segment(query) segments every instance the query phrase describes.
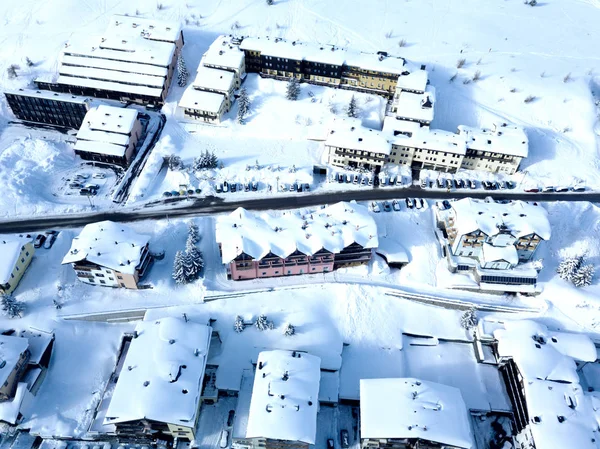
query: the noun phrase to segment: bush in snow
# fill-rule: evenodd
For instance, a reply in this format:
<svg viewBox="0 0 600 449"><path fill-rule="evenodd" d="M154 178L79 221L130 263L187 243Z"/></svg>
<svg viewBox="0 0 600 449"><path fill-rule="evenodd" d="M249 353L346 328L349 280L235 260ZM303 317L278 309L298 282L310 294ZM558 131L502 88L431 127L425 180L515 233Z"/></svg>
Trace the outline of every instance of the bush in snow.
<svg viewBox="0 0 600 449"><path fill-rule="evenodd" d="M179 171L183 169L184 167L183 161L182 161L181 157L172 154L172 155L167 156L167 160L168 168L173 171Z"/></svg>
<svg viewBox="0 0 600 449"><path fill-rule="evenodd" d="M200 171L206 169L214 169L218 167L219 161L216 155L212 152L204 151L199 157L195 158L192 167L193 171Z"/></svg>
<svg viewBox="0 0 600 449"><path fill-rule="evenodd" d="M458 60L456 66L457 68L461 68L465 65L466 61L466 59L464 58L462 58Z"/></svg>
<svg viewBox="0 0 600 449"><path fill-rule="evenodd" d="M562 261L557 268L557 273L559 277L567 281L571 281L576 273L581 267L584 259L583 256L576 256L578 257L569 258Z"/></svg>
<svg viewBox="0 0 600 449"><path fill-rule="evenodd" d="M189 73L187 70L184 58L182 54L180 54L178 60L177 66L178 84L181 88L182 87L186 86Z"/></svg>
<svg viewBox="0 0 600 449"><path fill-rule="evenodd" d="M234 325L234 331L237 333L241 333L244 329L245 328L243 320L241 316L237 315L235 318Z"/></svg>
<svg viewBox="0 0 600 449"><path fill-rule="evenodd" d="M357 118L359 114L359 112L355 96L353 94L347 108L347 113L348 117Z"/></svg>
<svg viewBox="0 0 600 449"><path fill-rule="evenodd" d="M532 95L528 95L524 100L525 103L530 103L536 100L537 98L537 97Z"/></svg>
<svg viewBox="0 0 600 449"><path fill-rule="evenodd" d="M474 74L472 78L472 81L476 82L481 79L481 71L477 70Z"/></svg>
<svg viewBox="0 0 600 449"><path fill-rule="evenodd" d="M5 315L6 315L10 318L19 318L23 315L25 308L24 303L15 299L12 295L2 295L0 302Z"/></svg>
<svg viewBox="0 0 600 449"><path fill-rule="evenodd" d="M190 240L195 244L199 242L200 241L200 237L199 230L198 226L194 224L190 224L188 228L188 241Z"/></svg>
<svg viewBox="0 0 600 449"><path fill-rule="evenodd" d="M266 4L270 6L273 5L274 1L275 0L266 0Z"/></svg>
<svg viewBox="0 0 600 449"><path fill-rule="evenodd" d="M34 66L34 64L32 60L28 57L25 58L26 64L29 68L30 67Z"/></svg>
<svg viewBox="0 0 600 449"><path fill-rule="evenodd" d="M284 329L284 333L283 331L284 336L290 337L294 335L295 333L295 328L291 323L287 323Z"/></svg>
<svg viewBox="0 0 600 449"><path fill-rule="evenodd" d="M297 78L293 78L288 82L287 87L286 98L289 100L294 101L298 99L300 92L300 87L299 82Z"/></svg>
<svg viewBox="0 0 600 449"><path fill-rule="evenodd" d="M473 328L477 325L477 319L475 306L468 309L461 315L460 322L461 327L468 331Z"/></svg>
<svg viewBox="0 0 600 449"><path fill-rule="evenodd" d="M580 267L577 271L572 277L573 284L577 287L588 286L592 284L593 277L595 272L594 266L590 264L585 265Z"/></svg>
<svg viewBox="0 0 600 449"><path fill-rule="evenodd" d="M16 70L20 68L18 67L20 66L13 64L7 68L7 75L9 79L13 79L17 77L18 76Z"/></svg>
<svg viewBox="0 0 600 449"><path fill-rule="evenodd" d="M242 87L238 99L238 113L237 115L238 123L243 124L244 120L250 109L250 101L245 87Z"/></svg>
<svg viewBox="0 0 600 449"><path fill-rule="evenodd" d="M258 330L263 331L269 329L273 329L274 327L273 323L268 321L266 315L262 314L261 313L255 322L255 326Z"/></svg>

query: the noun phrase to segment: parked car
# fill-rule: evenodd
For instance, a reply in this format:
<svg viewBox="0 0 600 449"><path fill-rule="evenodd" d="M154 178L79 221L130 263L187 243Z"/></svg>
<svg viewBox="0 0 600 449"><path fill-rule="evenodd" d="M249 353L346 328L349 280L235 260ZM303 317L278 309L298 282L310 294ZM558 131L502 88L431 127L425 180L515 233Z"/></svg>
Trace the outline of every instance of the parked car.
<svg viewBox="0 0 600 449"><path fill-rule="evenodd" d="M358 184L359 182L359 176L361 176L357 174L354 176L353 183L354 184Z"/></svg>
<svg viewBox="0 0 600 449"><path fill-rule="evenodd" d="M219 447L224 449L225 448L229 445L228 444L229 431L225 429L223 429L221 433L220 439L219 442Z"/></svg>
<svg viewBox="0 0 600 449"><path fill-rule="evenodd" d="M89 175L88 174L84 174L80 173L76 175L76 178L79 179L85 180L89 179Z"/></svg>
<svg viewBox="0 0 600 449"><path fill-rule="evenodd" d="M491 189L494 190L498 190L500 186L498 182L494 181L491 181Z"/></svg>
<svg viewBox="0 0 600 449"><path fill-rule="evenodd" d="M95 189L81 188L79 192L81 196L94 196L97 194L97 190Z"/></svg>
<svg viewBox="0 0 600 449"><path fill-rule="evenodd" d="M364 175L361 180L361 185L367 185L367 179Z"/></svg>
<svg viewBox="0 0 600 449"><path fill-rule="evenodd" d="M386 212L390 212L392 209L390 203L388 201L384 201L383 206L383 210Z"/></svg>
<svg viewBox="0 0 600 449"><path fill-rule="evenodd" d="M373 186L373 182L374 182L372 177L369 177L368 180L368 184L369 186Z"/></svg>
<svg viewBox="0 0 600 449"><path fill-rule="evenodd" d="M93 190L97 190L101 187L99 185L95 184L87 184L84 186L86 189Z"/></svg>
<svg viewBox="0 0 600 449"><path fill-rule="evenodd" d="M83 186L81 183L77 182L71 182L69 185L69 186L71 189L75 189L82 188Z"/></svg>
<svg viewBox="0 0 600 449"><path fill-rule="evenodd" d="M423 208L423 204L422 200L416 198L413 200L416 208L419 209Z"/></svg>
<svg viewBox="0 0 600 449"><path fill-rule="evenodd" d="M251 187L250 184L251 183L245 183L244 186L244 190L245 192L249 192Z"/></svg>
<svg viewBox="0 0 600 449"><path fill-rule="evenodd" d="M476 189L477 187L476 181L474 180L469 180L469 187L472 189Z"/></svg>
<svg viewBox="0 0 600 449"><path fill-rule="evenodd" d="M438 188L442 188L444 187L444 183L442 179L438 178L436 181L437 186Z"/></svg>
<svg viewBox="0 0 600 449"><path fill-rule="evenodd" d="M338 184L339 183L343 183L344 181L344 176L343 174L339 174L337 177Z"/></svg>
<svg viewBox="0 0 600 449"><path fill-rule="evenodd" d="M230 410L228 415L227 422L227 426L229 427L233 426L233 423L235 415L235 410Z"/></svg>
<svg viewBox="0 0 600 449"><path fill-rule="evenodd" d="M570 189L569 188L565 186L560 186L555 188L555 192L559 193L566 192Z"/></svg>
<svg viewBox="0 0 600 449"><path fill-rule="evenodd" d="M42 234L38 234L35 239L34 242L34 247L36 248L40 248L43 244L46 238L46 236Z"/></svg>
<svg viewBox="0 0 600 449"><path fill-rule="evenodd" d="M222 193L223 191L223 184L220 183L216 185L215 188L216 193Z"/></svg>
<svg viewBox="0 0 600 449"><path fill-rule="evenodd" d="M106 174L104 173L94 173L93 176L93 178L98 179L104 179L106 178Z"/></svg>
<svg viewBox="0 0 600 449"><path fill-rule="evenodd" d="M371 208L373 212L378 213L379 213L381 209L380 208L378 203L376 202L372 202L371 204Z"/></svg>
<svg viewBox="0 0 600 449"><path fill-rule="evenodd" d="M536 193L540 192L540 189L536 187L530 187L532 188L528 188L524 189L525 192L530 193Z"/></svg>
<svg viewBox="0 0 600 449"><path fill-rule="evenodd" d="M407 198L407 207L411 209L415 206L415 203L413 199L411 198Z"/></svg>
<svg viewBox="0 0 600 449"><path fill-rule="evenodd" d="M442 203L445 209L446 210L451 208L451 205L449 201L444 199Z"/></svg>
<svg viewBox="0 0 600 449"><path fill-rule="evenodd" d="M345 182L347 183L351 183L352 181L352 179L353 175L351 174L346 174L345 178Z"/></svg>
<svg viewBox="0 0 600 449"><path fill-rule="evenodd" d="M421 188L426 188L428 184L426 179L424 177L422 180L421 178L420 184Z"/></svg>
<svg viewBox="0 0 600 449"><path fill-rule="evenodd" d="M401 210L399 202L397 200L393 200L392 205L394 211L399 211Z"/></svg>
<svg viewBox="0 0 600 449"><path fill-rule="evenodd" d="M397 186L402 186L403 184L403 179L401 175L397 176L395 184Z"/></svg>
<svg viewBox="0 0 600 449"><path fill-rule="evenodd" d="M327 439L327 449L335 449L334 442L334 440L332 439Z"/></svg>
<svg viewBox="0 0 600 449"><path fill-rule="evenodd" d="M389 186L394 186L396 182L396 177L397 176L394 175L390 176L389 181Z"/></svg>
<svg viewBox="0 0 600 449"><path fill-rule="evenodd" d="M233 194L234 193L237 191L237 183L231 183L230 186L230 190Z"/></svg>
<svg viewBox="0 0 600 449"><path fill-rule="evenodd" d="M510 189L514 189L516 187L516 183L513 181L507 181L507 188Z"/></svg>
<svg viewBox="0 0 600 449"><path fill-rule="evenodd" d="M464 180L460 179L456 179L458 180L455 180L455 185L456 183L457 188L463 188L465 187L465 183Z"/></svg>
<svg viewBox="0 0 600 449"><path fill-rule="evenodd" d="M452 189L453 185L453 183L451 179L446 179L445 181L445 185L447 189Z"/></svg>
<svg viewBox="0 0 600 449"><path fill-rule="evenodd" d="M55 231L47 231L46 234L46 239L43 245L45 249L50 249L53 245L58 235L59 234Z"/></svg>
<svg viewBox="0 0 600 449"><path fill-rule="evenodd" d="M340 433L340 439L341 447L344 449L345 449L349 448L350 444L349 439L349 434L347 430L346 429L342 429Z"/></svg>
<svg viewBox="0 0 600 449"><path fill-rule="evenodd" d="M545 186L544 188L543 186L542 192L546 193L549 192L553 192L555 191L555 187L553 186Z"/></svg>
<svg viewBox="0 0 600 449"><path fill-rule="evenodd" d="M290 185L290 191L296 191L297 187L297 185L298 184L294 183Z"/></svg>
<svg viewBox="0 0 600 449"><path fill-rule="evenodd" d="M586 191L586 188L587 187L579 185L581 186L575 186L570 189L574 192L582 192Z"/></svg>
<svg viewBox="0 0 600 449"><path fill-rule="evenodd" d="M310 185L309 183L305 183L304 186L304 191L308 191L306 192L310 191Z"/></svg>
<svg viewBox="0 0 600 449"><path fill-rule="evenodd" d="M500 181L499 183L499 187L502 191L503 190L507 188L506 186L506 182L504 181Z"/></svg>

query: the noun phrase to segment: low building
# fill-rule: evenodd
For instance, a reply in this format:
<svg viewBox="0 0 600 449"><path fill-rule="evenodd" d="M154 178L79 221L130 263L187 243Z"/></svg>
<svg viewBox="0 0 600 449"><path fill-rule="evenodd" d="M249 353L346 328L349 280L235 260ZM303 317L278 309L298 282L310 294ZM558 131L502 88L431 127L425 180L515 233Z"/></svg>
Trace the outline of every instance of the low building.
<svg viewBox="0 0 600 449"><path fill-rule="evenodd" d="M92 285L137 289L139 281L145 276L151 265L152 259L148 249L148 237L136 233L130 228L121 224L108 221L104 221L86 225L78 236L74 238L70 249L63 259L61 264L71 264L79 280Z"/></svg>
<svg viewBox="0 0 600 449"><path fill-rule="evenodd" d="M381 132L362 126L360 119L334 119L329 129L324 145L327 157L327 163L334 166L367 169L378 173L387 161L391 151L391 145L388 140L388 136Z"/></svg>
<svg viewBox="0 0 600 449"><path fill-rule="evenodd" d="M125 438L176 439L190 441L194 440L201 405L207 358L212 334L211 327L180 318L168 317L156 320L138 322L117 377L117 381L104 418L104 425L113 428L117 436Z"/></svg>
<svg viewBox="0 0 600 449"><path fill-rule="evenodd" d="M80 95L111 99L148 105L162 105L166 98L180 51L184 43L181 24L176 22L167 22L133 16L113 15L106 30L102 36L87 36L67 42L61 54L57 77L49 80L42 79L36 80L38 88Z"/></svg>
<svg viewBox="0 0 600 449"><path fill-rule="evenodd" d="M242 81L246 78L245 55L238 45L232 43L232 37L222 35L217 38L203 55L201 60L200 65L206 67L230 72L234 74L234 89L240 88Z"/></svg>
<svg viewBox="0 0 600 449"><path fill-rule="evenodd" d="M74 150L82 159L127 166L135 156L136 148L142 133L142 126L138 116L138 112L134 109L119 108L105 105L101 105L87 112L78 134Z"/></svg>
<svg viewBox="0 0 600 449"><path fill-rule="evenodd" d="M386 134L393 136L404 135L410 137L414 134L421 131L428 129L428 127L422 127L420 123L403 120L388 115L384 119L382 131Z"/></svg>
<svg viewBox="0 0 600 449"><path fill-rule="evenodd" d="M514 174L518 169L522 160L528 156L528 138L523 128L518 126L503 123L494 125L492 129L478 129L460 125L457 132L465 137L467 144L467 149L462 168L476 170L483 170L495 173Z"/></svg>
<svg viewBox="0 0 600 449"><path fill-rule="evenodd" d="M78 97L73 95L54 92L26 89L20 89L4 92L7 102L13 113L18 119L30 122L54 125L69 128L77 129L81 126L90 106L89 100L83 97Z"/></svg>
<svg viewBox="0 0 600 449"><path fill-rule="evenodd" d="M258 357L247 421L238 417L232 443L233 449L256 449L260 448L271 449L307 449L316 442L317 417L319 407L320 361L319 357L299 351L273 350L261 352Z"/></svg>
<svg viewBox="0 0 600 449"><path fill-rule="evenodd" d="M451 201L448 209L438 205L433 208L438 229L438 238L448 262L448 269L452 272L470 273L482 289L522 292L533 292L537 281L538 269L532 262L537 249L541 242L550 238L551 230L546 211L543 207L520 201L514 201L506 204L495 202L490 198L485 200L467 198L456 201Z"/></svg>
<svg viewBox="0 0 600 449"><path fill-rule="evenodd" d="M402 91L395 94L390 111L394 113L397 119L419 123L423 126L429 126L434 117L434 110L436 99L435 88L432 86L427 86L424 92L420 93L415 93L411 91Z"/></svg>
<svg viewBox="0 0 600 449"><path fill-rule="evenodd" d="M6 236L0 236L0 250L3 255L0 261L0 294L7 295L14 291L31 262L34 254L35 250L30 238L19 236Z"/></svg>
<svg viewBox="0 0 600 449"><path fill-rule="evenodd" d="M441 384L410 378L390 378L386 379L360 379L360 433L362 449L373 448L412 449L420 448L427 449L441 448L448 449L469 449L474 447L469 415L466 406L459 389Z"/></svg>
<svg viewBox="0 0 600 449"><path fill-rule="evenodd" d="M296 211L289 211L277 216L264 213L256 215L240 207L229 215L218 217L216 224L216 240L219 245L222 262L227 266L229 279L236 280L329 272L341 267L363 264L370 262L372 249L378 246L377 227L367 208L355 203L340 202L328 207L303 214Z"/></svg>
<svg viewBox="0 0 600 449"><path fill-rule="evenodd" d="M428 72L423 68L419 70L415 70L408 74L400 77L399 76L396 89L396 94L393 96L395 101L399 96L400 92L409 92L417 94L423 94L426 90L428 83L429 85L428 76Z"/></svg>

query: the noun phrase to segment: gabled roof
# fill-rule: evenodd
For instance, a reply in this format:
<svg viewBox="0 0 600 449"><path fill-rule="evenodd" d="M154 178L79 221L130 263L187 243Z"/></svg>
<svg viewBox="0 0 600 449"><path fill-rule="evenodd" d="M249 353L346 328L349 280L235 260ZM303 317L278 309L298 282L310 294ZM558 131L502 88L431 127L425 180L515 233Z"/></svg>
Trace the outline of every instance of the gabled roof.
<svg viewBox="0 0 600 449"><path fill-rule="evenodd" d="M325 145L341 148L364 151L389 155L391 149L391 145L388 140L388 136L382 132L371 129L363 126L360 119L352 118L334 118L331 122L327 136L325 141Z"/></svg>
<svg viewBox="0 0 600 449"><path fill-rule="evenodd" d="M5 284L9 282L14 269L21 253L21 248L32 240L22 236L14 236L4 235L0 237L0 251L2 255L0 258L0 284Z"/></svg>
<svg viewBox="0 0 600 449"><path fill-rule="evenodd" d="M494 246L488 243L484 243L482 247L483 259L482 263L486 263L500 261L505 261L511 264L516 265L519 259L517 251L514 245L500 246Z"/></svg>
<svg viewBox="0 0 600 449"><path fill-rule="evenodd" d="M240 207L228 215L218 217L216 223L216 239L221 245L223 263L229 263L243 253L255 259L261 259L271 252L280 257L284 258L297 251L311 256L323 248L333 253L337 253L355 242L366 248L374 248L378 246L377 227L367 208L354 202L341 202L325 208L302 214L297 211L288 211L279 216L267 214L255 214Z"/></svg>
<svg viewBox="0 0 600 449"><path fill-rule="evenodd" d="M14 369L21 356L28 349L29 343L28 339L15 336L0 335L0 385L4 384Z"/></svg>
<svg viewBox="0 0 600 449"><path fill-rule="evenodd" d="M232 88L234 81L234 73L229 71L211 68L201 65L198 69L196 77L193 83L192 83L194 87L201 90L204 89L213 89L219 91L227 92Z"/></svg>
<svg viewBox="0 0 600 449"><path fill-rule="evenodd" d="M202 57L200 65L225 67L234 71L239 70L245 58L244 52L240 50L239 46L231 44L231 37L223 35L221 35L212 43Z"/></svg>
<svg viewBox="0 0 600 449"><path fill-rule="evenodd" d="M404 90L408 90L420 92L425 92L428 80L428 74L426 70L419 69L412 72L407 75L403 75L399 76L397 83L397 89Z"/></svg>
<svg viewBox="0 0 600 449"><path fill-rule="evenodd" d="M70 249L63 259L61 264L74 263L86 260L92 263L124 273L133 274L141 260L142 252L149 241L148 237L136 233L130 228L122 224L109 221L104 221L86 225L78 236L74 238Z"/></svg>
<svg viewBox="0 0 600 449"><path fill-rule="evenodd" d="M204 111L216 114L220 111L222 106L225 101L225 96L220 93L202 91L197 89L193 85L189 85L185 90L178 104L180 108Z"/></svg>
<svg viewBox="0 0 600 449"><path fill-rule="evenodd" d="M400 92L399 96L393 100L397 107L396 116L401 119L411 119L420 121L431 122L434 117L434 111L436 100L436 94L434 86L427 86L424 93L415 93L404 91Z"/></svg>
<svg viewBox="0 0 600 449"><path fill-rule="evenodd" d="M153 321L141 321L136 327L137 336L132 339L107 410L104 424L114 424L145 419L189 427L195 426L203 383L205 369L212 331L211 327L178 318L168 317Z"/></svg>
<svg viewBox="0 0 600 449"><path fill-rule="evenodd" d="M459 133L465 135L467 139L467 147L471 149L521 157L528 157L528 138L523 128L518 126L502 123L494 125L492 129L481 128L483 129L474 128L463 125L458 126Z"/></svg>

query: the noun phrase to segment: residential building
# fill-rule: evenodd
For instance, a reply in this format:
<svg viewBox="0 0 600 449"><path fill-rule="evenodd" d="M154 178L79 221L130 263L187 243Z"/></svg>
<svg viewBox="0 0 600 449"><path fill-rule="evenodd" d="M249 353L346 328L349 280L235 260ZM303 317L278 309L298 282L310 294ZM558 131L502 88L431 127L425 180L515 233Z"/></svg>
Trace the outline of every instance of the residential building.
<svg viewBox="0 0 600 449"><path fill-rule="evenodd" d="M74 238L70 249L63 259L62 264L71 264L79 280L92 285L137 289L139 281L145 276L151 265L152 259L148 249L148 237L136 233L130 228L121 224L108 221L104 221L86 225L78 236Z"/></svg>
<svg viewBox="0 0 600 449"><path fill-rule="evenodd" d="M0 236L0 250L2 254L0 261L0 294L5 295L12 293L16 288L25 272L29 266L33 257L35 250L30 238L19 236L6 236Z"/></svg>
<svg viewBox="0 0 600 449"><path fill-rule="evenodd" d="M192 441L196 437L195 432L201 404L207 359L212 333L211 327L182 318L167 317L156 320L141 321L137 325L117 375L117 379L104 420L104 426L113 431L120 437L178 440Z"/></svg>
<svg viewBox="0 0 600 449"><path fill-rule="evenodd" d="M138 116L138 112L134 109L119 108L105 105L101 105L88 111L77 134L77 140L74 148L75 154L79 155L82 159L127 166L135 156L136 148L142 133L142 126Z"/></svg>
<svg viewBox="0 0 600 449"><path fill-rule="evenodd" d="M180 23L160 21L133 16L113 15L103 36L87 36L67 42L61 54L57 76L50 79L37 79L36 83L40 89L104 98L155 106L163 104L166 98L180 52L184 42Z"/></svg>
<svg viewBox="0 0 600 449"><path fill-rule="evenodd" d="M217 38L203 55L200 64L200 66L231 72L234 74L234 89L238 89L246 76L245 53L241 50L239 46L232 43L233 37L221 35Z"/></svg>
<svg viewBox="0 0 600 449"><path fill-rule="evenodd" d="M301 351L273 350L261 352L258 357L247 420L238 417L234 431L232 445L233 449L307 449L316 442L317 415L319 407L319 391L321 358Z"/></svg>
<svg viewBox="0 0 600 449"><path fill-rule="evenodd" d="M86 114L89 109L90 103L88 99L67 94L45 91L26 89L19 89L4 92L8 104L14 114L18 119L30 122L46 124L76 129L80 127Z"/></svg>
<svg viewBox="0 0 600 449"><path fill-rule="evenodd" d="M396 92L391 107L391 112L394 113L397 119L419 123L422 126L429 126L434 117L434 110L436 99L435 88L432 86L427 86L424 92L416 93L412 91L404 91Z"/></svg>
<svg viewBox="0 0 600 449"><path fill-rule="evenodd" d="M391 151L391 146L386 135L381 132L362 126L360 119L337 119L333 120L324 143L328 164L343 168L347 167L367 169L378 173L387 161Z"/></svg>
<svg viewBox="0 0 600 449"><path fill-rule="evenodd" d="M490 198L484 200L467 198L456 201L451 201L449 209L438 205L433 208L438 230L437 234L444 254L447 259L449 272L471 274L481 289L523 292L533 292L537 281L538 268L532 261L540 242L550 239L551 230L545 209L541 206L519 201L504 203L495 202Z"/></svg>
<svg viewBox="0 0 600 449"><path fill-rule="evenodd" d="M465 137L467 144L467 150L461 168L477 170L485 170L495 173L514 174L518 169L522 160L528 156L528 138L523 128L518 126L502 123L493 125L492 129L477 129L462 125L458 127L459 134Z"/></svg>
<svg viewBox="0 0 600 449"><path fill-rule="evenodd" d="M585 449L597 449L600 433L598 426L600 415L600 397L596 391L585 391L580 383L581 369L584 365L594 363L597 359L597 348L587 335L555 331L542 324L529 320L507 321L489 323L494 339L491 346L502 375L513 409L513 426L515 447L541 449L552 449L562 447Z"/></svg>
<svg viewBox="0 0 600 449"><path fill-rule="evenodd" d="M234 280L329 272L341 267L363 264L371 260L371 249L378 246L377 227L367 208L354 202L341 202L306 214L295 211L289 211L277 216L265 213L256 215L242 208L237 209L229 215L218 217L216 224L216 237L223 263L227 265L228 277Z"/></svg>
<svg viewBox="0 0 600 449"><path fill-rule="evenodd" d="M384 119L383 125L382 129L383 133L393 136L404 135L410 137L414 134L420 131L422 132L430 128L426 127L422 127L420 123L411 121L401 120L393 116L387 115Z"/></svg>
<svg viewBox="0 0 600 449"><path fill-rule="evenodd" d="M459 389L437 383L411 378L389 378L385 379L360 379L360 436L362 449L388 448L395 449L470 449L474 447L469 414Z"/></svg>

